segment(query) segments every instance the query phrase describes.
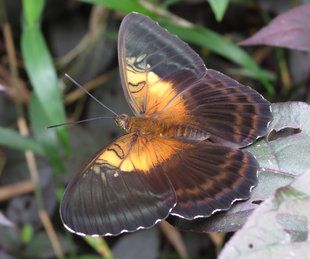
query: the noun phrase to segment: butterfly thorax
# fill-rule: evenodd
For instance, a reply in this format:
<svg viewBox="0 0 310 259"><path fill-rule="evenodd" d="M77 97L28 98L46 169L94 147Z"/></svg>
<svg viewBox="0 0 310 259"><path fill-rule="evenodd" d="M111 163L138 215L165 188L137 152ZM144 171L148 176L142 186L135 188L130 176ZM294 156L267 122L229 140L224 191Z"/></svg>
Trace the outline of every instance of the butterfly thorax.
<svg viewBox="0 0 310 259"><path fill-rule="evenodd" d="M194 125L184 124L178 124L170 122L166 122L155 118L143 117L130 117L126 114L122 114L115 117L115 121L118 127L122 129L127 132L138 132L141 134L157 136L163 137L174 138L180 138L194 140L204 140L209 138L209 134L198 127Z"/></svg>

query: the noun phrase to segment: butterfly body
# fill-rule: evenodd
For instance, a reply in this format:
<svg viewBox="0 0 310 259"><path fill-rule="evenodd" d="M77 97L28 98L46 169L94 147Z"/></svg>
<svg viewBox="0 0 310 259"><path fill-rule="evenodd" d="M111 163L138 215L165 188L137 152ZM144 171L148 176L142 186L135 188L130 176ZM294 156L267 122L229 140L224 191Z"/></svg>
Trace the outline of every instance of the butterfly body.
<svg viewBox="0 0 310 259"><path fill-rule="evenodd" d="M132 132L136 132L140 134L155 136L166 138L180 138L190 140L195 140L200 141L208 139L209 134L198 127L194 125L184 124L178 124L174 122L168 122L160 120L155 118L143 117L129 117L125 113L115 117L114 119L118 127L122 129L127 133Z"/></svg>
<svg viewBox="0 0 310 259"><path fill-rule="evenodd" d="M231 78L212 69L207 69L199 56L185 43L162 28L155 22L141 14L131 13L124 18L119 31L118 47L120 71L124 93L128 103L135 116L131 117L123 113L114 118L116 124L127 133L116 139L100 150L75 177L69 184L63 197L60 213L63 222L67 229L81 235L114 235L151 227L159 221L173 215L189 220L209 216L218 211L228 210L233 202L249 198L251 189L257 184L258 163L252 154L239 148L247 146L265 134L272 118L270 103L254 90L237 82Z"/></svg>

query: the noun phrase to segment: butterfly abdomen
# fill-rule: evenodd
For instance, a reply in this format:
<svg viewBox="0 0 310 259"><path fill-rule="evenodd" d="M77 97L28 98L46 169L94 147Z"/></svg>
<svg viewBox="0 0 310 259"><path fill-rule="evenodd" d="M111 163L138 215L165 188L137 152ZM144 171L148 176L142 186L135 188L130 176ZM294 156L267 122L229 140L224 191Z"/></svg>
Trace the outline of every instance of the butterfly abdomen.
<svg viewBox="0 0 310 259"><path fill-rule="evenodd" d="M192 125L182 124L178 124L174 125L170 125L169 129L167 132L163 132L162 134L163 136L179 138L193 140L205 140L209 138L209 134L206 132L197 127Z"/></svg>
<svg viewBox="0 0 310 259"><path fill-rule="evenodd" d="M178 124L160 121L156 119L144 117L130 117L127 126L128 126L127 131L132 132L137 131L143 134L164 137L175 138L179 138L191 140L205 140L209 138L209 134L198 127L193 125L183 124Z"/></svg>

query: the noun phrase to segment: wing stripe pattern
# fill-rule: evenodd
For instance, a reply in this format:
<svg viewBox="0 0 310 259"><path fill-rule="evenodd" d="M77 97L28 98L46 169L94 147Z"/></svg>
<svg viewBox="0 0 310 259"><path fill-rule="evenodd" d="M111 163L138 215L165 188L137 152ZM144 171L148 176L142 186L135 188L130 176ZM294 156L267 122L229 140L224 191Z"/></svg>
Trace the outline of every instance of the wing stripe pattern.
<svg viewBox="0 0 310 259"><path fill-rule="evenodd" d="M251 188L257 184L257 176L258 164L253 156L248 152L228 147L216 145L211 143L205 144L195 141L184 141L190 145L185 145L182 149L182 145L175 139L175 145L168 145L164 139L156 138L151 138L150 140L156 150L158 156L165 157L164 151L158 150L155 148L161 146L162 150L173 149L175 155L163 164L169 170L164 170L172 185L177 197L177 204L172 211L172 214L190 220L196 218L209 216L216 211L229 209L231 205L234 201L248 198Z"/></svg>
<svg viewBox="0 0 310 259"><path fill-rule="evenodd" d="M118 45L120 69L124 92L127 100L135 115L144 114L150 114L150 111L155 109L157 101L149 103L147 107L145 106L149 98L145 95L149 92L150 88L155 89L160 85L163 79L168 82L172 82L176 86L180 88L185 88L188 82L193 82L202 77L206 69L204 63L196 53L185 43L162 28L155 22L139 14L131 14L125 17L121 25L119 33L119 45ZM145 83L144 95L136 95L130 85L138 83L146 82ZM134 66L136 70L129 70Z"/></svg>
<svg viewBox="0 0 310 259"><path fill-rule="evenodd" d="M92 188L90 188L90 197L91 197L89 201L92 205L90 206L95 207L96 207L95 202L95 201L98 202L97 199L97 197L95 193L93 192L96 191ZM98 223L97 217L94 217L94 221L91 225L93 226L93 231L96 233L100 232L99 231L98 227L100 223L99 221ZM92 177L91 181L93 182L94 181L93 177L94 179L94 174L91 174L91 179ZM88 216L89 221L91 221L91 220Z"/></svg>
<svg viewBox="0 0 310 259"><path fill-rule="evenodd" d="M166 121L184 121L199 126L202 130L211 134L210 139L212 142L234 147L243 147L248 145L255 141L258 137L264 135L268 125L272 118L270 108L270 103L267 101L255 91L248 87L242 85L228 77L214 70L208 69L206 74L203 79L180 91L179 94L166 105L163 110L158 112L157 118ZM187 113L178 113L174 107L178 107L178 103L185 103Z"/></svg>
<svg viewBox="0 0 310 259"><path fill-rule="evenodd" d="M148 175L136 168L132 168L133 171L123 172L119 169L123 165L117 161L125 161L131 159L131 153L136 152L132 147L141 142L135 132L124 136L113 142L97 154L83 171L68 185L61 204L61 216L65 225L69 230L78 234L95 235L115 235L125 232L153 226L159 219L163 219L167 217L176 203L176 199L172 186L160 167L150 168ZM106 156L111 159L110 164L103 160Z"/></svg>

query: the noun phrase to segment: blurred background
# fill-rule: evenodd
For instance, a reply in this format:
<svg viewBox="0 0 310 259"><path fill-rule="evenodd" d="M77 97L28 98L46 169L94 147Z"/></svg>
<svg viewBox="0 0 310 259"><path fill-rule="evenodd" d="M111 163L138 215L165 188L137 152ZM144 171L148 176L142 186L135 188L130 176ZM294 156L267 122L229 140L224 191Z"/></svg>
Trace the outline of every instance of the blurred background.
<svg viewBox="0 0 310 259"><path fill-rule="evenodd" d="M81 1L67 0L0 0L0 211L0 258L166 258L215 258L231 234L184 232L171 228L166 222L149 230L102 239L84 238L68 233L64 228L59 217L59 203L68 182L92 156L99 149L116 137L122 134L109 118L68 127L60 127L55 130L46 130L46 126L96 117L111 115L68 80L63 74L68 74L81 84L102 102L117 113L131 113L123 95L118 68L117 53L117 36L120 23L127 12L136 11L147 15L191 45L204 61L207 67L220 71L255 89L271 102L277 102L297 100L309 102L310 80L310 52L262 45L256 46L238 46L239 42L243 41L268 24L274 17L308 1L284 0L227 0L219 5L206 0L85 0Z"/></svg>

